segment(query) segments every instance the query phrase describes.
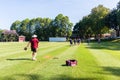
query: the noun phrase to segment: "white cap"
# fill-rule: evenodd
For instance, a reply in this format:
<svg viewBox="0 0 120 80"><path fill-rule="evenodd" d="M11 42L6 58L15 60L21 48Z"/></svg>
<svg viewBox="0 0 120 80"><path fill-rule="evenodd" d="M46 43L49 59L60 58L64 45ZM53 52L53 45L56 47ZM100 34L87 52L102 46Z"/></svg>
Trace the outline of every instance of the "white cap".
<svg viewBox="0 0 120 80"><path fill-rule="evenodd" d="M33 35L32 38L37 37L37 35Z"/></svg>

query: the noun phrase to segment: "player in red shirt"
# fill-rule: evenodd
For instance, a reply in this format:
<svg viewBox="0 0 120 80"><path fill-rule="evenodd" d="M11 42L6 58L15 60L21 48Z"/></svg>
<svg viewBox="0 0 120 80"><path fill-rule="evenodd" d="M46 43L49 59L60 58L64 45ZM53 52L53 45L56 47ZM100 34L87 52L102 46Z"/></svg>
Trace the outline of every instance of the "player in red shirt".
<svg viewBox="0 0 120 80"><path fill-rule="evenodd" d="M29 42L27 46L28 47L31 43L31 51L33 52L32 55L32 60L36 60L37 51L39 40L37 39L37 35L33 35L31 40Z"/></svg>

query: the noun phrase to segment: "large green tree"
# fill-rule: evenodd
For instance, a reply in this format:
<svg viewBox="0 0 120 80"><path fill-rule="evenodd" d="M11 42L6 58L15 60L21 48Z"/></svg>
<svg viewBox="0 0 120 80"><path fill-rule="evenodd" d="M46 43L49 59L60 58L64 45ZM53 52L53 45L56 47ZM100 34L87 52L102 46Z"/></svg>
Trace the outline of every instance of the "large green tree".
<svg viewBox="0 0 120 80"><path fill-rule="evenodd" d="M68 17L69 16L63 16L63 14L58 14L52 22L51 27L52 25L52 30L54 37L61 37L68 36L69 37L72 33L72 27L73 25L70 21Z"/></svg>
<svg viewBox="0 0 120 80"><path fill-rule="evenodd" d="M79 33L80 37L82 34L82 37L85 37L94 36L92 35L97 36L99 34L101 34L106 32L110 29L107 28L107 26L105 26L104 17L108 14L110 10L102 5L98 5L98 6L92 9L90 14L87 16L83 17L83 19L78 22L74 27L74 31L80 32Z"/></svg>
<svg viewBox="0 0 120 80"><path fill-rule="evenodd" d="M117 5L117 8L115 8L112 10L110 12L105 18L105 25L109 27L111 30L111 28L115 30L116 30L117 34L115 35L120 36L120 0Z"/></svg>
<svg viewBox="0 0 120 80"><path fill-rule="evenodd" d="M106 27L104 23L104 17L108 14L110 10L102 5L99 5L99 6L92 9L91 14L90 14L93 25L92 23L92 29L95 35L105 33L104 30L105 28L106 30Z"/></svg>
<svg viewBox="0 0 120 80"><path fill-rule="evenodd" d="M35 34L39 36L37 37L41 40L48 40L50 36L51 37L57 37L70 36L72 33L72 27L73 25L70 21L68 17L63 15L64 14L59 14L54 18L56 19L44 18L40 18L40 17L29 20L30 19L26 19L20 22L21 21L16 21L12 23L14 24L12 24L10 29L12 30L16 30L19 35L23 35L26 36L26 40L29 40L30 39L32 34Z"/></svg>
<svg viewBox="0 0 120 80"><path fill-rule="evenodd" d="M116 28L118 38L120 35L120 0L117 5L117 22L118 24Z"/></svg>
<svg viewBox="0 0 120 80"><path fill-rule="evenodd" d="M48 18L44 18L40 19L42 18L38 18L37 17L36 22L37 20L35 30L35 34L37 34L39 39L42 40L48 40L50 35L50 24L52 20Z"/></svg>

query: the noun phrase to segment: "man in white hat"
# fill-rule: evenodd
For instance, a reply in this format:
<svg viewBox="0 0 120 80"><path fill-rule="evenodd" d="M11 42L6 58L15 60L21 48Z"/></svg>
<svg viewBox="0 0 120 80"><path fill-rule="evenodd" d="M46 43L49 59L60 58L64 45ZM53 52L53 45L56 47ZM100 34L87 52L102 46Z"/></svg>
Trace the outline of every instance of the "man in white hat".
<svg viewBox="0 0 120 80"><path fill-rule="evenodd" d="M33 52L32 55L32 60L36 60L37 51L39 40L37 39L37 35L33 35L31 40L29 42L26 48L31 44L31 51Z"/></svg>

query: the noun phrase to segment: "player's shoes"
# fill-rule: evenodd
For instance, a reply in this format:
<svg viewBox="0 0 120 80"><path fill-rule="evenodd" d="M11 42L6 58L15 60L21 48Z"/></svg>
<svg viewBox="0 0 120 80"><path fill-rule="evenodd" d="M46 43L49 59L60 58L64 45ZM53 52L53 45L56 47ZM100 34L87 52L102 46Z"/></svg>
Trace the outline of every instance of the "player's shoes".
<svg viewBox="0 0 120 80"><path fill-rule="evenodd" d="M38 60L36 58L32 58L33 62L34 61Z"/></svg>

